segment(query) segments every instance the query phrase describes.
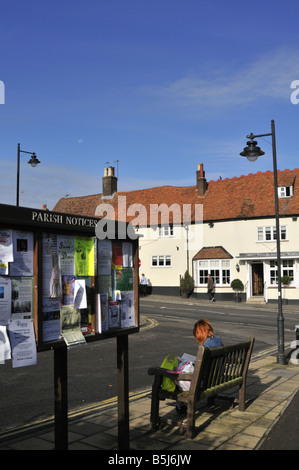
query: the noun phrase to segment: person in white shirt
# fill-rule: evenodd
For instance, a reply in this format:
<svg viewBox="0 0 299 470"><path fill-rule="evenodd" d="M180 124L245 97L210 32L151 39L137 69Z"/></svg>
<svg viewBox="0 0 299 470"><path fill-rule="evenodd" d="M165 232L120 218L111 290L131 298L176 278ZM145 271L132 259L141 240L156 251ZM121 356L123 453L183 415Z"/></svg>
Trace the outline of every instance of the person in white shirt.
<svg viewBox="0 0 299 470"><path fill-rule="evenodd" d="M141 294L142 296L146 296L147 292L147 280L144 274L142 274L140 282L141 286Z"/></svg>

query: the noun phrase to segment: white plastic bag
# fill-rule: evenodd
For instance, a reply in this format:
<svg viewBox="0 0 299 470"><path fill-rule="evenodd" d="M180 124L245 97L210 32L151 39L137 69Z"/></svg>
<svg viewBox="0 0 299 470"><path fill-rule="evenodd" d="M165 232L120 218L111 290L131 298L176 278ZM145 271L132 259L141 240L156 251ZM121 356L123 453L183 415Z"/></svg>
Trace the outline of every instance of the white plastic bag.
<svg viewBox="0 0 299 470"><path fill-rule="evenodd" d="M182 362L175 368L176 372L183 373L193 373L194 369L194 366L192 362ZM190 387L191 381L180 380L178 379L177 378L176 383L180 390L185 391L189 391Z"/></svg>

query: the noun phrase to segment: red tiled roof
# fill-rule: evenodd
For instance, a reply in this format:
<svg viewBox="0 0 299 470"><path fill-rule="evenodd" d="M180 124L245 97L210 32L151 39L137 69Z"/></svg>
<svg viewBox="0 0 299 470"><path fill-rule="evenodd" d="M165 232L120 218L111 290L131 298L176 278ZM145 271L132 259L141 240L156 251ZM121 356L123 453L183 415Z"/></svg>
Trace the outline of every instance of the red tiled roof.
<svg viewBox="0 0 299 470"><path fill-rule="evenodd" d="M183 215L183 204L191 205L193 221L195 204L203 204L203 221L211 221L233 219L241 219L265 217L271 217L275 215L274 189L274 181L273 172L267 171L248 175L209 182L205 196L198 196L197 186L183 187L164 186L141 190L118 192L111 198L102 199L102 194L79 197L61 198L52 210L86 216L95 216L98 205L105 204L112 206L115 217L118 217L120 201L125 201L124 211L120 216L120 220L124 219L123 214L127 216L127 221L134 219L139 213L134 211L134 204L141 204L147 209L142 221L150 224L150 207L154 204L165 204L169 207L173 204L177 204ZM278 171L278 186L294 184L293 197L289 198L279 199L279 210L281 215L299 215L299 168L292 170ZM127 212L129 207L133 210L129 216Z"/></svg>
<svg viewBox="0 0 299 470"><path fill-rule="evenodd" d="M209 259L229 259L234 258L221 246L217 246L215 247L205 247L200 250L193 258L194 260Z"/></svg>

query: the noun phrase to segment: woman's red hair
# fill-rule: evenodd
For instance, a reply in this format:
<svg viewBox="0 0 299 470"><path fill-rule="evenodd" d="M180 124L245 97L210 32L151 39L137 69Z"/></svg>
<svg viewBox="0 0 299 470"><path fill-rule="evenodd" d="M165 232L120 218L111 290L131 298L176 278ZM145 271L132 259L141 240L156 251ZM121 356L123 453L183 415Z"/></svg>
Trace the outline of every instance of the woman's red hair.
<svg viewBox="0 0 299 470"><path fill-rule="evenodd" d="M196 322L193 329L193 334L196 340L199 344L203 344L208 337L210 336L214 336L214 329L208 320L204 319L201 319Z"/></svg>

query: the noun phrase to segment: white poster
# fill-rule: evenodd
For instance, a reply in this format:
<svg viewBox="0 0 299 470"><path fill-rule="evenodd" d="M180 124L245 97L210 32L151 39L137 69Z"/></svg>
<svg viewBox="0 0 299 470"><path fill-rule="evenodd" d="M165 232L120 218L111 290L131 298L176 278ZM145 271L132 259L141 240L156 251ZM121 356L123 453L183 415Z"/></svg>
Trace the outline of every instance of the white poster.
<svg viewBox="0 0 299 470"><path fill-rule="evenodd" d="M86 287L85 283L85 279L81 279L79 280L75 280L75 284L74 303L74 307L77 309L86 309L87 307Z"/></svg>
<svg viewBox="0 0 299 470"><path fill-rule="evenodd" d="M123 267L133 267L133 248L132 243L128 242L123 242L122 247L122 253L123 263Z"/></svg>
<svg viewBox="0 0 299 470"><path fill-rule="evenodd" d="M6 327L7 326L0 326L0 364L4 364L6 360L11 359L11 349Z"/></svg>
<svg viewBox="0 0 299 470"><path fill-rule="evenodd" d="M13 245L12 234L12 230L0 230L0 261L3 263L12 262L14 261L13 254Z"/></svg>
<svg viewBox="0 0 299 470"><path fill-rule="evenodd" d="M44 297L43 300L43 305L42 309L43 313L43 318L42 329L43 335L42 337L44 342L55 340L61 338L60 310L60 299L55 299Z"/></svg>
<svg viewBox="0 0 299 470"><path fill-rule="evenodd" d="M11 281L12 290L11 295L11 320L22 319L29 319L33 317L33 278L13 278Z"/></svg>
<svg viewBox="0 0 299 470"><path fill-rule="evenodd" d="M42 279L42 293L43 297L59 298L61 295L61 287L60 264L60 260L57 254L57 239L56 234L47 233L43 233L42 244L42 268L43 272Z"/></svg>
<svg viewBox="0 0 299 470"><path fill-rule="evenodd" d="M4 261L4 263L0 261L0 275L8 275L8 269L9 263L7 262L6 264Z"/></svg>
<svg viewBox="0 0 299 470"><path fill-rule="evenodd" d="M98 275L111 275L112 263L112 244L111 240L98 240L97 253L97 259Z"/></svg>
<svg viewBox="0 0 299 470"><path fill-rule="evenodd" d="M98 294L97 297L97 307L96 328L96 332L98 333L102 333L108 330L109 329L108 320L108 294Z"/></svg>
<svg viewBox="0 0 299 470"><path fill-rule="evenodd" d="M42 236L42 245L43 255L50 255L57 254L57 238L56 234L50 233L43 233Z"/></svg>
<svg viewBox="0 0 299 470"><path fill-rule="evenodd" d="M22 231L13 231L13 253L14 261L10 264L9 268L9 272L10 276L33 276L33 233Z"/></svg>
<svg viewBox="0 0 299 470"><path fill-rule="evenodd" d="M57 235L57 253L60 258L60 263L61 275L75 275L75 240L74 236L62 235Z"/></svg>
<svg viewBox="0 0 299 470"><path fill-rule="evenodd" d="M0 325L6 326L10 319L11 309L11 282L10 278L8 278L0 277Z"/></svg>
<svg viewBox="0 0 299 470"><path fill-rule="evenodd" d="M86 341L81 331L80 326L80 318L81 320L80 312L74 308L74 305L68 305L66 306L61 306L60 310L61 322L61 330L63 338L65 342L68 347L75 346L81 344L86 344Z"/></svg>
<svg viewBox="0 0 299 470"><path fill-rule="evenodd" d="M119 302L115 301L109 301L108 310L108 317L109 329L118 328L120 327L120 309Z"/></svg>
<svg viewBox="0 0 299 470"><path fill-rule="evenodd" d="M34 332L33 322L31 320L24 319L20 320L11 320L8 325L12 356L12 367L14 368L27 366L36 364L37 360L36 344Z"/></svg>
<svg viewBox="0 0 299 470"><path fill-rule="evenodd" d="M134 291L128 291L126 292L121 292L121 327L123 328L133 326L135 326L135 319L134 298Z"/></svg>

